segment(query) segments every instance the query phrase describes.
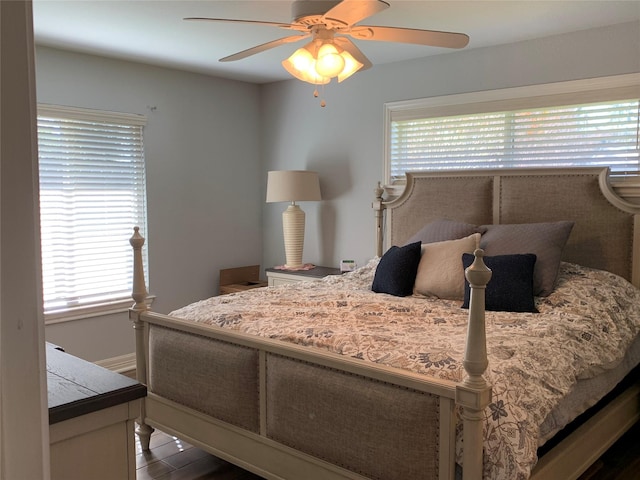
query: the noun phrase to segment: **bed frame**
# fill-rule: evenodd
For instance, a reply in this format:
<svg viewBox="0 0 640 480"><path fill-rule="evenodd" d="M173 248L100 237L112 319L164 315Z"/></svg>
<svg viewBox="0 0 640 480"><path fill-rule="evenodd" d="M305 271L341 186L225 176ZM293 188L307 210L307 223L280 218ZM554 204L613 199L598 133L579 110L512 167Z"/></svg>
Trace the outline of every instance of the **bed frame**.
<svg viewBox="0 0 640 480"><path fill-rule="evenodd" d="M136 229L131 241L134 251L134 306L129 310L136 334L137 377L150 391L142 405L137 432L146 450L154 426L268 479L315 479L416 478L448 480L455 478L455 405L462 406L464 427L463 480L482 478L483 413L491 398L491 389L482 376L488 364L484 323L484 287L490 277L479 250L467 274L472 291L464 366L468 376L458 384L291 344L194 323L152 312L148 310L141 252L144 240ZM377 255L381 255L386 245L400 245L430 220L449 218L476 224L517 223L569 220L576 222L562 259L611 271L640 286L640 207L618 197L610 187L607 169L507 170L475 172L410 173L403 194L386 202L379 187L373 206L376 215ZM640 386L634 385L537 462L532 478L576 478L640 417ZM210 375L216 382L198 396L208 398L200 404L186 393L183 401L176 401L175 394L165 394L160 381L163 363L188 354L188 349L176 354L173 343L204 342L213 354L205 370L193 360L194 375ZM401 404L402 409L414 409L419 420L403 426L403 436L384 442L402 420L391 415L381 420L367 416L367 401L373 406ZM315 441L300 427L312 417L315 429L325 432L324 442ZM332 417L342 418L337 426L321 414L328 403ZM350 393L367 392L366 399L350 397ZM388 453L399 444L396 454Z"/></svg>

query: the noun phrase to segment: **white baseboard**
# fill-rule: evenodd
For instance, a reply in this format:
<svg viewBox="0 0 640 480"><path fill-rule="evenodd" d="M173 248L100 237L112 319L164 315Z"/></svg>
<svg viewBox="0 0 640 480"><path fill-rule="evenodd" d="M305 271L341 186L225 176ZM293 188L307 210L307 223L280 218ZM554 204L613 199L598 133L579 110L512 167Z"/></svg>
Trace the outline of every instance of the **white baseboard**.
<svg viewBox="0 0 640 480"><path fill-rule="evenodd" d="M135 353L132 353L93 362L100 366L119 373L124 374L135 372L136 366L136 357Z"/></svg>

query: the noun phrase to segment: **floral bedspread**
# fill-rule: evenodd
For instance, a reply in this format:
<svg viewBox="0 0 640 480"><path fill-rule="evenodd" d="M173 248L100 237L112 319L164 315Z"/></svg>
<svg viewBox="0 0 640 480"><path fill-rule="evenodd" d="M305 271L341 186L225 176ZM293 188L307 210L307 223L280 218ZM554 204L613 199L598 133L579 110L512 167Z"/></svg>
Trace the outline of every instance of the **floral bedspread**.
<svg viewBox="0 0 640 480"><path fill-rule="evenodd" d="M640 330L640 290L613 274L563 262L557 288L549 297L535 299L539 314L525 313L486 312L487 347L490 362L485 376L493 388L492 403L486 408L484 475L486 479L525 479L536 462L539 428L550 410L571 390L577 379L588 378L617 365ZM351 273L327 278L322 281L293 284L216 297L193 304L176 311L171 315L263 336L313 346L364 360L402 368L448 380L459 381L464 377L463 361L468 311L460 308L461 301L436 300L417 296L401 298L373 293L370 289L378 259ZM461 443L458 439L458 457L461 461Z"/></svg>

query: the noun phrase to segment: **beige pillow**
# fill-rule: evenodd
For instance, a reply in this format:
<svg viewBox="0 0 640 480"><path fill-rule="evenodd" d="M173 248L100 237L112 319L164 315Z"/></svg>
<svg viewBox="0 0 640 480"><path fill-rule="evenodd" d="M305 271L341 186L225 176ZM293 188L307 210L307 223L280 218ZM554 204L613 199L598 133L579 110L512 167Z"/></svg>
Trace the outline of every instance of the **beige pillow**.
<svg viewBox="0 0 640 480"><path fill-rule="evenodd" d="M421 245L422 252L413 292L427 296L434 296L445 299L464 299L464 272L462 258L463 253L472 253L479 247L481 234L476 233L461 239L431 243Z"/></svg>

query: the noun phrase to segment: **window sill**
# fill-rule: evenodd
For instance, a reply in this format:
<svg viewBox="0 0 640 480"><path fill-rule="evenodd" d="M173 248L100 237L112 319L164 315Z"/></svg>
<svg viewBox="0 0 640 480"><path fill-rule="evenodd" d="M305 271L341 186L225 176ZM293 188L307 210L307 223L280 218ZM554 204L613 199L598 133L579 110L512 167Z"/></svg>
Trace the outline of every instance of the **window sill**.
<svg viewBox="0 0 640 480"><path fill-rule="evenodd" d="M105 316L127 312L133 306L133 299L124 299L98 305L68 310L49 314L45 314L45 325L50 325L80 320L101 316ZM146 301L147 306L150 308L156 296L148 295Z"/></svg>

